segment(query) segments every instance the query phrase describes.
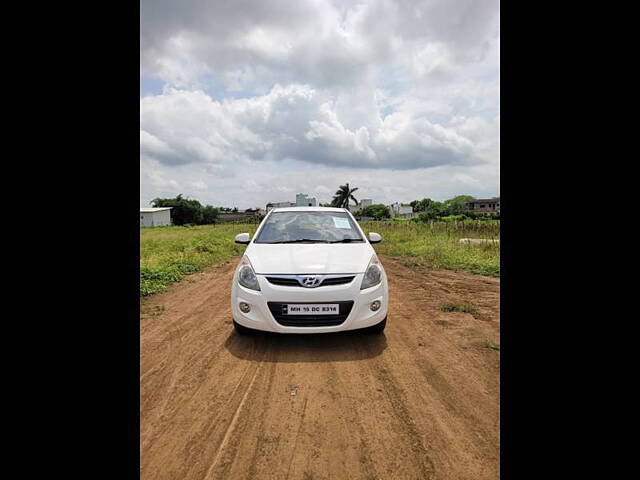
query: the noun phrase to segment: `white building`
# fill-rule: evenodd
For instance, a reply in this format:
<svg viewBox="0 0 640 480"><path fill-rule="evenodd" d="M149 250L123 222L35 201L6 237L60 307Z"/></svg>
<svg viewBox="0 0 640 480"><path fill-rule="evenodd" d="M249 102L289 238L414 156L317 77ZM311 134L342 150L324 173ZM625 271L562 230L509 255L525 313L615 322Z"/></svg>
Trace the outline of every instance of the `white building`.
<svg viewBox="0 0 640 480"><path fill-rule="evenodd" d="M163 207L161 208L140 208L140 227L144 227L163 226L171 225L171 216L170 211L172 207Z"/></svg>
<svg viewBox="0 0 640 480"><path fill-rule="evenodd" d="M296 195L296 201L295 206L317 206L317 201L315 197L308 197L306 194L300 193Z"/></svg>
<svg viewBox="0 0 640 480"><path fill-rule="evenodd" d="M296 206L296 204L292 202L271 202L266 205L266 212L269 212L271 209L276 208L286 208Z"/></svg>
<svg viewBox="0 0 640 480"><path fill-rule="evenodd" d="M397 202L391 205L390 205L392 216L412 216L413 212L413 207L410 205L403 205Z"/></svg>
<svg viewBox="0 0 640 480"><path fill-rule="evenodd" d="M362 209L372 205L373 204L372 199L361 199L358 205L351 205L349 206L349 210L353 213L360 211Z"/></svg>

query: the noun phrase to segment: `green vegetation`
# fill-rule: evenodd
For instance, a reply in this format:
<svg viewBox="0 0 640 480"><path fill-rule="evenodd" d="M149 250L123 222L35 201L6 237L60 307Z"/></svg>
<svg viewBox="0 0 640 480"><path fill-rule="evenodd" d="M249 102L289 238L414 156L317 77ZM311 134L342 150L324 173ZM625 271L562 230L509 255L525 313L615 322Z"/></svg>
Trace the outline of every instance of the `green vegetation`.
<svg viewBox="0 0 640 480"><path fill-rule="evenodd" d="M424 198L421 200L415 200L409 203L413 208L414 212L424 212L441 215L451 215L462 214L468 210L468 202L474 199L469 195L459 195L443 202L439 202L428 198Z"/></svg>
<svg viewBox="0 0 640 480"><path fill-rule="evenodd" d="M171 217L173 225L199 224L197 225L214 224L218 215L219 209L209 205L203 206L198 200L183 198L182 193L175 198L156 198L151 202L154 207L172 207L171 213Z"/></svg>
<svg viewBox="0 0 640 480"><path fill-rule="evenodd" d="M357 206L358 200L354 197L353 193L359 189L357 188L350 188L348 182L344 185L340 185L333 197L331 204L332 207L344 208L348 208L350 200L354 201Z"/></svg>
<svg viewBox="0 0 640 480"><path fill-rule="evenodd" d="M377 220L385 218L390 218L390 211L388 207L382 204L373 204L362 209L357 213L358 217L371 217Z"/></svg>
<svg viewBox="0 0 640 480"><path fill-rule="evenodd" d="M451 303L447 303L441 307L441 310L445 312L455 312L472 313L476 311L473 307L465 305L460 305Z"/></svg>
<svg viewBox="0 0 640 480"><path fill-rule="evenodd" d="M494 344L491 342L487 340L484 345L485 347L493 350L500 351L500 345Z"/></svg>
<svg viewBox="0 0 640 480"><path fill-rule="evenodd" d="M460 195L450 199L440 202L427 198L410 202L414 212L419 214L415 220L423 223L435 220L443 220L445 221L453 219L457 220L472 219L484 220L499 219L499 213L491 214L469 212L468 207L468 202L474 199L468 195ZM499 202L499 196L495 199Z"/></svg>
<svg viewBox="0 0 640 480"><path fill-rule="evenodd" d="M365 233L373 231L383 235L383 242L374 246L377 252L399 258L409 266L426 266L430 268L460 270L478 274L500 277L500 244L490 243L477 245L459 243L460 238L477 238L500 239L500 222L496 220L472 220L440 222L389 221L364 221L360 223Z"/></svg>
<svg viewBox="0 0 640 480"><path fill-rule="evenodd" d="M252 236L258 226L254 224L241 224L227 223L217 225L207 225L188 227L177 226L146 228L140 230L140 292L141 296L149 295L163 290L170 284L179 280L186 275L200 271L209 266L223 261L235 255L240 255L246 247L234 243L234 236L239 233L249 232Z"/></svg>

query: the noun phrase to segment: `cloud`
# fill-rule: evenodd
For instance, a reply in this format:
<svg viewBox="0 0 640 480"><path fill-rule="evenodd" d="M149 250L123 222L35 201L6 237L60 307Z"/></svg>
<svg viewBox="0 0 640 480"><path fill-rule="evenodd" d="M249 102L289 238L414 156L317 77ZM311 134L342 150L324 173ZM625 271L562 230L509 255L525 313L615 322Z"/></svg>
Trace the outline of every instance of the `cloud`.
<svg viewBox="0 0 640 480"><path fill-rule="evenodd" d="M476 162L473 142L461 134L463 127L456 130L445 125L432 123L428 118L401 111L382 117L376 109L371 110L372 118L365 121L366 125L351 129L344 125L336 112L335 103L327 92L300 85L276 86L265 95L244 99L231 99L220 102L214 100L202 91L168 89L160 95L144 97L141 101L141 153L169 166L190 163L221 164L246 160L276 160L291 159L309 163L354 168L396 168L400 169L430 167L445 164L468 164Z"/></svg>
<svg viewBox="0 0 640 480"><path fill-rule="evenodd" d="M438 76L458 63L481 59L488 49L488 37L496 25L499 8L498 0L376 0L359 3L304 0L293 2L286 0L254 1L246 0L207 2L187 0L178 3L165 0L142 0L141 5L141 62L144 72L157 75L176 86L194 85L202 74L215 74L222 82L235 89L260 90L276 83L304 83L324 87L363 84L372 79L381 67L412 59L420 63L418 70Z"/></svg>
<svg viewBox="0 0 640 480"><path fill-rule="evenodd" d="M437 167L406 170L357 169L321 167L308 170L297 168L294 163L270 161L256 162L248 166L238 166L233 177L228 178L206 173L205 166L200 164L176 167L163 164L150 160L141 173L141 205L147 205L150 200L156 197L174 196L180 193L188 197L197 199L204 204L245 208L260 206L264 208L267 202L294 201L296 193L306 193L317 198L320 203L329 202L340 184L348 182L354 187L359 187L356 198L371 198L374 202L388 204L398 201L405 202L424 197L429 197L440 201L463 193L480 197L490 197L498 194L499 172L495 165L485 164L470 166L455 166L445 165ZM158 185L151 183L149 174L155 175ZM201 184L191 185L195 178L205 184L204 190ZM170 185L164 183L169 179L176 183Z"/></svg>
<svg viewBox="0 0 640 480"><path fill-rule="evenodd" d="M257 202L276 201L301 191L329 198L339 184L351 180L381 200L406 201L421 196L469 193L480 195L498 194L499 186L500 17L498 0L270 0L196 1L142 0L140 32L141 83L140 124L141 201L163 194L183 193L218 204L229 202L248 207Z"/></svg>

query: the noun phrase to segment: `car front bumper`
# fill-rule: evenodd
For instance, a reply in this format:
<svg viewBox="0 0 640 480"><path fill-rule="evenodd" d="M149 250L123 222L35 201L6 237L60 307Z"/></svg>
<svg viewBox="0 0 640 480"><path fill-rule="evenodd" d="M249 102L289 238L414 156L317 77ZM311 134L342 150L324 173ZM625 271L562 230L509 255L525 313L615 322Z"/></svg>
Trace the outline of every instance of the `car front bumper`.
<svg viewBox="0 0 640 480"><path fill-rule="evenodd" d="M255 291L239 285L237 279L237 270L234 275L231 296L231 306L233 319L239 324L245 327L258 330L281 333L324 333L353 330L369 327L377 324L384 320L387 315L388 307L388 291L386 275L383 270L382 280L380 284L364 290L360 290L363 274L357 274L351 283L344 285L321 286L316 288L308 288L293 286L283 286L271 284L263 275L257 275L261 291ZM287 326L277 323L266 302L315 303L326 303L352 300L354 303L349 314L342 324L333 326ZM246 313L241 312L239 306L240 302L245 302L251 306L250 312ZM370 309L370 304L376 300L381 302L380 308L375 312Z"/></svg>

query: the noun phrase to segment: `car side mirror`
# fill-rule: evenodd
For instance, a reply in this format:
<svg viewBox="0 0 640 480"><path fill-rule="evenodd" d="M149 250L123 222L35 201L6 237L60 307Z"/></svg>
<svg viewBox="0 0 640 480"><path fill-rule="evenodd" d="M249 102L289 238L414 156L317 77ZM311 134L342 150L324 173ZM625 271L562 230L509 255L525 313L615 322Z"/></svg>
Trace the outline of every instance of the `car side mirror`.
<svg viewBox="0 0 640 480"><path fill-rule="evenodd" d="M250 242L250 237L248 233L241 233L235 236L235 243L242 244L249 244Z"/></svg>
<svg viewBox="0 0 640 480"><path fill-rule="evenodd" d="M374 244L375 243L380 243L382 240L382 236L379 234L374 232L370 232L368 236L370 243Z"/></svg>

